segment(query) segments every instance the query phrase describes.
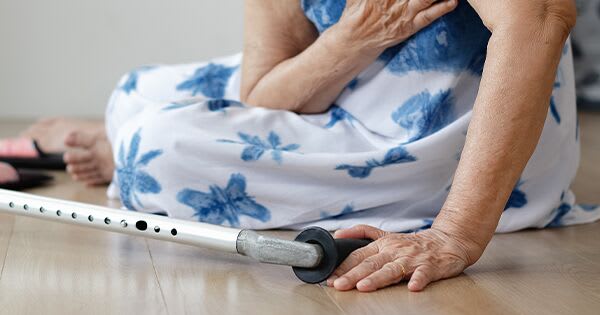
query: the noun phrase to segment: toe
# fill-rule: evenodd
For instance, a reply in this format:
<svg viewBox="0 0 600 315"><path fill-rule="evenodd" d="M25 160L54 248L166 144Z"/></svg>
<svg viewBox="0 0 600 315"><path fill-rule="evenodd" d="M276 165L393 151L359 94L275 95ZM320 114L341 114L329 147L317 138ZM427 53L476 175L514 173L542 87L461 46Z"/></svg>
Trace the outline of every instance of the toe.
<svg viewBox="0 0 600 315"><path fill-rule="evenodd" d="M92 171L77 173L73 173L72 175L72 179L76 181L86 182L92 180L99 178L100 176L99 172L96 170L92 170Z"/></svg>
<svg viewBox="0 0 600 315"><path fill-rule="evenodd" d="M104 178L100 176L86 181L84 182L89 186L95 186L106 185L110 183L110 181L108 181Z"/></svg>
<svg viewBox="0 0 600 315"><path fill-rule="evenodd" d="M72 149L74 150L70 150L64 154L63 159L65 163L70 164L77 164L91 162L94 158L94 156L92 152L88 150L76 149Z"/></svg>
<svg viewBox="0 0 600 315"><path fill-rule="evenodd" d="M69 133L65 139L65 145L69 147L71 147L90 148L95 142L95 137L94 135L79 131L73 131Z"/></svg>
<svg viewBox="0 0 600 315"><path fill-rule="evenodd" d="M79 174L88 172L96 170L98 168L97 164L93 159L92 161L80 163L76 163L68 164L66 169L68 173L73 174Z"/></svg>
<svg viewBox="0 0 600 315"><path fill-rule="evenodd" d="M73 180L77 181L82 182L89 186L94 186L103 185L108 183L101 175L98 171L90 171L90 172L75 174L72 175Z"/></svg>

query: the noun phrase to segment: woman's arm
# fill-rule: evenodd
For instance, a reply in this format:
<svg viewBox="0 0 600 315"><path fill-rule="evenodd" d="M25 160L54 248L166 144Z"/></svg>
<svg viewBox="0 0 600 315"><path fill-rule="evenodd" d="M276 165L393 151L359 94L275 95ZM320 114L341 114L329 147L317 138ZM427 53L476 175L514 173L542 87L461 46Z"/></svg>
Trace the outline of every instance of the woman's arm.
<svg viewBox="0 0 600 315"><path fill-rule="evenodd" d="M366 237L376 239L372 244L351 254L327 283L343 291L355 287L363 291L371 291L410 277L408 288L413 291L421 290L432 281L455 276L479 259L495 230L509 196L538 142L547 114L552 87L564 43L575 22L576 14L573 0L507 0L503 1L485 0L469 0L492 33L482 79L465 145L450 193L431 229L414 234L389 233L367 226L338 231L336 237Z"/></svg>
<svg viewBox="0 0 600 315"><path fill-rule="evenodd" d="M315 28L305 16L301 8L298 0L247 0L245 8L245 39L242 72L241 101L250 105L278 109L282 109L303 113L317 113L326 111L349 82L377 58L385 49L399 43L441 16L453 10L457 4L456 0L446 0L437 3L433 0L372 0L368 1L348 0L340 21L319 36Z"/></svg>
<svg viewBox="0 0 600 315"><path fill-rule="evenodd" d="M465 145L449 196L434 224L435 227L473 243L474 252L469 253L469 264L474 263L478 259L494 233L509 196L537 145L547 116L553 84L564 44L576 19L575 1L569 0L492 1L484 0L469 0L493 33L487 48L488 54Z"/></svg>

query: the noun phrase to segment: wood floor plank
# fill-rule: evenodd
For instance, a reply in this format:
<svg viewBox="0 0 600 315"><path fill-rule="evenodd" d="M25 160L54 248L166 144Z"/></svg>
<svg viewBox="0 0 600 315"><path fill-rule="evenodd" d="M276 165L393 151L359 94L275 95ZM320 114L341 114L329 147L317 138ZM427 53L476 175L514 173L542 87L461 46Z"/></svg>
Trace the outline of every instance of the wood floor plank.
<svg viewBox="0 0 600 315"><path fill-rule="evenodd" d="M0 281L1 281L4 268L4 264L8 247L12 234L14 223L14 216L10 215L0 214Z"/></svg>
<svg viewBox="0 0 600 315"><path fill-rule="evenodd" d="M5 259L13 228L15 218L12 215L0 214L0 282L2 277ZM26 125L21 122L13 122L11 123L3 121L0 124L0 138L14 136L18 130L22 130Z"/></svg>
<svg viewBox="0 0 600 315"><path fill-rule="evenodd" d="M4 314L82 314L133 313L166 314L166 308L154 270L147 245L144 239L25 217L16 217L5 260L3 274L0 284L0 303ZM36 190L38 194L97 204L106 204L104 192L89 190L82 185L69 183L65 174L58 174L57 186ZM3 217L1 222L8 221Z"/></svg>
<svg viewBox="0 0 600 315"><path fill-rule="evenodd" d="M181 245L138 238L27 218L0 215L0 262L4 267L0 276L0 313L87 314L131 313L170 314L196 313L205 314L281 314L509 314L597 314L600 305L600 223L564 228L496 235L481 260L459 277L436 283L423 292L411 294L403 284L373 293L339 292L327 287L303 284L296 279L289 267L258 264L244 257ZM600 204L600 136L600 114L586 114L580 116L582 149L581 167L573 187L580 202ZM54 185L30 191L36 194L117 207L119 204L107 204L104 187L91 189L69 180L64 173L52 173L58 177ZM14 135L24 124L0 125L0 137ZM279 236L291 238L295 232L272 232Z"/></svg>
<svg viewBox="0 0 600 315"><path fill-rule="evenodd" d="M169 312L173 314L259 314L263 315L274 314L343 314L320 286L304 284L295 278L290 267L263 264L257 263L245 257L192 247L153 240L148 240L149 246L165 298ZM278 237L291 238L297 233L277 232Z"/></svg>
<svg viewBox="0 0 600 315"><path fill-rule="evenodd" d="M580 167L579 167L576 178L571 188L576 192L577 201L581 203L600 203L600 113L587 113L579 115L580 127L581 155Z"/></svg>
<svg viewBox="0 0 600 315"><path fill-rule="evenodd" d="M406 314L597 314L600 306L600 222L589 224L559 229L533 230L495 236L480 261L459 277L434 284L423 292L410 294L404 283L375 293L363 294L355 292L338 292L330 288L324 289L347 314L379 313L384 314L399 312ZM581 114L580 118L582 149L582 157L579 171L572 187L580 203L600 204L600 114Z"/></svg>
<svg viewBox="0 0 600 315"><path fill-rule="evenodd" d="M529 231L504 235L496 235L480 261L459 277L435 283L422 292L416 293L408 292L405 283L374 293L338 292L330 288L326 288L328 293L342 308L347 314L363 314L370 312L381 314L393 313L400 310L405 314L597 314L600 307L600 265L594 260L600 258L597 240L600 236L600 222L590 225L543 231ZM570 246L576 242L580 246Z"/></svg>

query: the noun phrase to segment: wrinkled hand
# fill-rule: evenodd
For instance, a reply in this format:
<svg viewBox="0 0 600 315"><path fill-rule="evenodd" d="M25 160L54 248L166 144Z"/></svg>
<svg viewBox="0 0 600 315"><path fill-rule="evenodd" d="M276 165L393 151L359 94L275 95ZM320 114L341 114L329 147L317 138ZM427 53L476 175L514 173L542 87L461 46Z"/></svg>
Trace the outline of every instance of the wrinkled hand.
<svg viewBox="0 0 600 315"><path fill-rule="evenodd" d="M348 0L344 11L338 24L345 30L349 32L350 36L355 41L369 47L384 49L399 44L440 17L450 12L456 8L458 0L444 0L440 1L432 0Z"/></svg>
<svg viewBox="0 0 600 315"><path fill-rule="evenodd" d="M359 225L348 229L340 230L335 233L335 238L365 238L374 240L371 244L355 251L341 264L327 282L328 286L333 286L339 290L349 290L356 287L359 291L373 291L409 279L408 289L412 291L421 291L431 282L459 275L463 270L471 264L468 254L468 250L463 243L444 232L434 228L410 234L391 233L366 225Z"/></svg>

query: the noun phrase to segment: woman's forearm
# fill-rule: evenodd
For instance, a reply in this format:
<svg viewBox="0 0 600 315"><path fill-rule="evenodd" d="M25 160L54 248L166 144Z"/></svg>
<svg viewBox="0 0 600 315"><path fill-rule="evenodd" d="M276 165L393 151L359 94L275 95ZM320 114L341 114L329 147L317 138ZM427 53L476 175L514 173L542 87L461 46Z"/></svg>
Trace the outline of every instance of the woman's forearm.
<svg viewBox="0 0 600 315"><path fill-rule="evenodd" d="M253 22L247 29L243 69L242 85L240 98L243 102L256 106L293 111L299 113L320 113L326 111L352 79L371 64L387 48L397 45L442 16L453 10L457 4L457 0L431 1L384 0L372 1L347 0L340 20L319 36L314 28L307 25L308 21L300 11L296 1L283 2L279 1L266 2L256 0L247 7L246 19ZM266 13L278 9L289 14L287 19L274 24ZM313 32L296 28L297 26L312 28ZM289 24L292 19L295 23Z"/></svg>
<svg viewBox="0 0 600 315"><path fill-rule="evenodd" d="M553 84L561 54L562 48L572 26L568 23L549 21L542 23L528 22L499 27L494 30L488 46L488 54L478 96L475 104L466 142L450 193L444 206L433 226L455 235L470 243L470 248L474 248L469 255L472 263L478 259L494 233L508 198L525 166L533 153L541 134L547 113Z"/></svg>
<svg viewBox="0 0 600 315"><path fill-rule="evenodd" d="M352 43L348 36L344 36L343 25L336 24L321 35L316 41L300 54L281 62L259 80L246 97L241 100L251 105L275 109L281 109L293 111L300 113L318 113L326 111L350 81L375 60L383 50L361 46L357 43Z"/></svg>

